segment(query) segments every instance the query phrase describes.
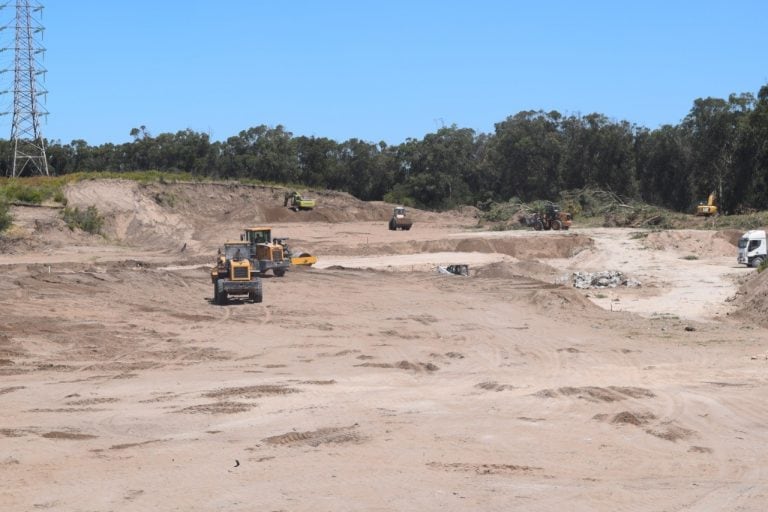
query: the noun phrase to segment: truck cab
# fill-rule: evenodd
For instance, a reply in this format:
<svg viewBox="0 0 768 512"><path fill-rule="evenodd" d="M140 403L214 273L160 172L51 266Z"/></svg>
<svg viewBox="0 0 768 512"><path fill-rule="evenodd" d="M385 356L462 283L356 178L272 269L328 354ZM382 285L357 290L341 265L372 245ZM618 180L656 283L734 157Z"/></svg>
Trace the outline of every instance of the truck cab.
<svg viewBox="0 0 768 512"><path fill-rule="evenodd" d="M768 256L768 252L766 246L766 232L763 230L751 230L743 234L738 243L738 251L737 262L755 268L759 266Z"/></svg>

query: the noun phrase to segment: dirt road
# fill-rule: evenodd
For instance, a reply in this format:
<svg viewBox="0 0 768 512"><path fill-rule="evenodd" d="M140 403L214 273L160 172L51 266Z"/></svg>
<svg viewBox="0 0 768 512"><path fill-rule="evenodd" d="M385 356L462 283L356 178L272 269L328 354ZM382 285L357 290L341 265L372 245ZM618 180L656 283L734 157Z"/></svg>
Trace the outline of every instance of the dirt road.
<svg viewBox="0 0 768 512"><path fill-rule="evenodd" d="M483 232L468 223L436 219L406 232L388 233L379 222L277 222L274 229L321 258L319 266L264 279L264 303L215 306L206 269L199 266L218 241L211 235L198 236L189 253L143 245L83 240L48 254L22 248L0 261L0 407L0 507L3 511L260 510L576 510L763 510L768 500L768 408L765 404L768 339L764 330L730 320L728 298L746 273L709 232L678 232L672 240L625 230L575 230L571 233ZM642 282L641 288L581 291L559 284L570 271L620 270ZM434 265L470 263L471 277L438 275ZM711 252L685 259L701 244ZM213 233L212 226L200 226L196 233ZM232 222L223 230L236 232L239 224Z"/></svg>

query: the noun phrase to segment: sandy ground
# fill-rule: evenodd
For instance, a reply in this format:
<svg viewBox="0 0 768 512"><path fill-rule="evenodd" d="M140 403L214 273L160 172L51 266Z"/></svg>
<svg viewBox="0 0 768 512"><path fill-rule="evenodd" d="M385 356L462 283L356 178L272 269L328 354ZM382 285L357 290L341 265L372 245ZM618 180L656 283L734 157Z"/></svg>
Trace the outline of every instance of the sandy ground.
<svg viewBox="0 0 768 512"><path fill-rule="evenodd" d="M182 238L160 248L155 242L165 230L150 229L158 217L147 214L138 225L115 213L110 240L66 232L47 209L18 209L15 239L0 256L0 481L0 510L126 511L381 510L763 511L768 500L768 410L766 404L767 331L731 317L738 282L755 271L735 266L735 250L711 232L686 231L664 236L620 229L573 230L567 233L481 231L468 219L423 215L410 232L389 232L383 222L296 218L271 222L277 232L321 258L316 268L292 270L284 278L264 277L264 303L211 304L212 289L205 266L223 237L234 237L245 222L269 221L269 217L192 222L179 204L161 217L167 226L179 225L190 244L179 247ZM567 284L571 271L619 270L643 283L641 287L580 291ZM471 277L439 275L436 266L468 262Z"/></svg>

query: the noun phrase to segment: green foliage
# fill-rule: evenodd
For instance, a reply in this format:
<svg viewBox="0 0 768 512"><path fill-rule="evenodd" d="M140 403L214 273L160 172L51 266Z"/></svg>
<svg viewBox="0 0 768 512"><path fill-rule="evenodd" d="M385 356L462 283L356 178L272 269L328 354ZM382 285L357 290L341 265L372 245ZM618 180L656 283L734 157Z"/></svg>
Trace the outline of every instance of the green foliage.
<svg viewBox="0 0 768 512"><path fill-rule="evenodd" d="M40 203L50 200L64 203L63 194L55 192L69 180L115 178L147 183L207 180L236 180L240 183L287 185L294 189L310 187L346 191L363 200L382 200L430 209L449 209L461 205L478 205L491 222L508 222L514 215L511 196L529 204L536 199L555 201L577 218L578 222L622 226L674 226L680 221L673 211L691 214L695 205L715 190L719 209L725 215L768 209L768 84L757 93L730 94L727 98L700 98L693 100L690 112L678 126L667 125L652 130L596 113L566 116L554 111L522 111L495 124L493 133L484 134L452 125L393 146L354 139L340 142L324 137L295 137L282 126L253 126L223 141L210 141L210 135L189 130L154 135L144 126L130 130L131 142L90 146L83 140L48 144L50 166L62 179L0 181L0 194L12 202ZM7 162L13 151L9 141L0 140L0 175L8 173ZM726 228L729 221L719 219L715 224ZM738 219L738 227L746 227L747 219Z"/></svg>
<svg viewBox="0 0 768 512"><path fill-rule="evenodd" d="M516 215L519 214L524 205L518 198L511 198L508 202L496 203L492 203L485 212L480 215L482 219L489 222L503 222L516 221Z"/></svg>
<svg viewBox="0 0 768 512"><path fill-rule="evenodd" d="M65 207L62 214L64 221L71 230L78 229L93 234L100 234L103 226L103 219L95 206L90 206L85 210L81 210L77 207L73 208Z"/></svg>
<svg viewBox="0 0 768 512"><path fill-rule="evenodd" d="M0 196L0 233L8 229L11 225L13 221L7 201Z"/></svg>
<svg viewBox="0 0 768 512"><path fill-rule="evenodd" d="M383 200L390 203L397 204L408 207L416 207L416 201L411 197L407 193L404 186L395 186L391 191L385 194Z"/></svg>
<svg viewBox="0 0 768 512"><path fill-rule="evenodd" d="M166 183L204 181L201 177L182 172L172 172L153 170L144 170L140 171L118 172L111 171L97 172L84 172L71 175L73 179L80 180L113 179L121 179L133 181L143 184L158 183L168 184Z"/></svg>
<svg viewBox="0 0 768 512"><path fill-rule="evenodd" d="M0 179L0 195L10 202L14 202L32 204L41 204L46 201L51 200L59 202L63 197L62 189L64 185L68 180L64 178L52 177L44 177L39 177L5 178Z"/></svg>
<svg viewBox="0 0 768 512"><path fill-rule="evenodd" d="M168 207L172 208L177 204L177 199L176 195L166 191L162 191L154 195L154 198L157 204Z"/></svg>
<svg viewBox="0 0 768 512"><path fill-rule="evenodd" d="M767 267L768 269L768 259L766 259L761 262L761 263L757 268L758 273L759 273L763 272Z"/></svg>

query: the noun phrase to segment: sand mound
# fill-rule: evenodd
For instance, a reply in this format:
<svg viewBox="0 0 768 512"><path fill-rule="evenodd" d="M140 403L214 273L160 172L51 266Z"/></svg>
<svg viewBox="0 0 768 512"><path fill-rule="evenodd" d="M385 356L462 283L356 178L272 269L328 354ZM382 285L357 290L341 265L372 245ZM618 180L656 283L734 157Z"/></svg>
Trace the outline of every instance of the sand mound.
<svg viewBox="0 0 768 512"><path fill-rule="evenodd" d="M44 253L49 253L54 249L68 245L93 246L102 245L107 242L101 237L78 230L71 230L62 219L62 208L57 208L33 206L13 206L10 211L13 218L13 225L11 229L0 236L0 253L9 254L17 254L33 252Z"/></svg>
<svg viewBox="0 0 768 512"><path fill-rule="evenodd" d="M649 248L657 250L670 250L701 257L712 256L735 256L736 245L741 234L739 230L710 231L699 230L667 230L649 233L645 240L644 245Z"/></svg>
<svg viewBox="0 0 768 512"><path fill-rule="evenodd" d="M209 240L216 240L217 245L222 238L237 239L241 226L279 223L306 222L328 223L374 221L386 222L391 214L393 205L387 203L361 201L346 193L331 191L309 191L304 195L317 199L317 207L311 211L295 212L283 206L284 188L226 183L161 183L143 184L126 180L92 180L69 184L65 191L69 206L84 208L94 205L105 220L104 234L111 239L158 250L175 251L184 246L188 251L209 250ZM434 213L411 208L410 213L415 222L443 221L471 219L473 212Z"/></svg>
<svg viewBox="0 0 768 512"><path fill-rule="evenodd" d="M482 278L513 278L524 277L546 282L551 282L559 273L553 266L533 260L510 263L508 262L498 262L483 266L474 270L475 277Z"/></svg>
<svg viewBox="0 0 768 512"><path fill-rule="evenodd" d="M536 306L541 310L546 310L550 312L558 311L569 315L576 311L584 313L590 311L598 313L605 313L602 309L576 290L565 288L555 288L557 289L540 290L536 290L530 298L530 303Z"/></svg>
<svg viewBox="0 0 768 512"><path fill-rule="evenodd" d="M397 254L427 253L438 252L471 252L504 254L523 260L558 258L569 258L594 245L594 241L587 235L573 234L553 234L549 236L537 237L515 237L495 239L460 238L415 242L411 241L407 242L390 243L380 248L382 253Z"/></svg>
<svg viewBox="0 0 768 512"><path fill-rule="evenodd" d="M760 273L754 272L746 282L744 282L737 293L735 303L737 311L730 315L737 318L753 322L759 325L768 326L768 272L762 272Z"/></svg>

